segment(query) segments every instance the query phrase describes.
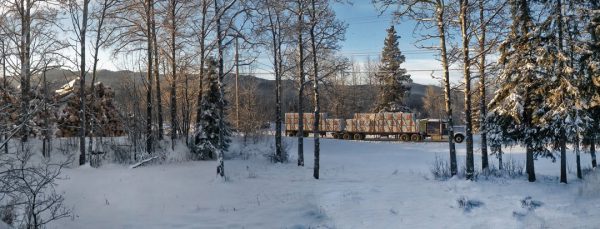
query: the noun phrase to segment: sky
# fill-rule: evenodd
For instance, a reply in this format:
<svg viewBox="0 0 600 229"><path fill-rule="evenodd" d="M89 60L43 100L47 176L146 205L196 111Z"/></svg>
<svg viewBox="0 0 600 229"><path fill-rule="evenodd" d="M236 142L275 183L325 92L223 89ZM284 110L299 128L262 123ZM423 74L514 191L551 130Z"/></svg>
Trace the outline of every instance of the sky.
<svg viewBox="0 0 600 229"><path fill-rule="evenodd" d="M334 9L339 19L345 21L348 25L346 35L346 39L342 44L341 54L350 58L358 62L365 61L367 57L374 59L378 58L383 48L384 40L387 34L386 30L393 24L397 32L400 37L399 44L401 52L405 55L406 61L401 67L406 68L414 83L425 84L439 85L439 80L431 77L432 72L429 70L434 70L434 76L441 77L441 64L436 58L434 51L417 48L416 43L418 36L413 34L415 27L415 23L411 21L393 22L390 11L381 13L371 4L371 0L356 0L351 4L345 4L335 3ZM451 72L452 81L457 81L459 76L455 72Z"/></svg>
<svg viewBox="0 0 600 229"><path fill-rule="evenodd" d="M380 14L370 1L372 0L354 0L352 4L344 3L334 3L333 7L339 20L345 21L348 25L345 38L341 45L340 54L356 62L365 63L367 58L374 60L378 58L383 47L384 40L387 34L386 30L392 25L394 25L399 36L399 48L406 58L406 62L400 66L406 69L415 83L430 85L439 85L439 78L441 75L441 64L436 58L435 51L416 48L416 42L419 35L413 35L415 27L415 23L411 21L405 21L394 23L389 11ZM100 61L100 68L115 70L123 70L125 66L129 66L132 61L114 60L106 51L100 55L109 61ZM267 72L272 72L270 61L266 53L259 58L254 71L260 77L269 79L274 78ZM460 72L451 71L451 81L456 82L460 80ZM438 79L432 78L432 69L433 73ZM437 45L437 41L428 41L433 42Z"/></svg>

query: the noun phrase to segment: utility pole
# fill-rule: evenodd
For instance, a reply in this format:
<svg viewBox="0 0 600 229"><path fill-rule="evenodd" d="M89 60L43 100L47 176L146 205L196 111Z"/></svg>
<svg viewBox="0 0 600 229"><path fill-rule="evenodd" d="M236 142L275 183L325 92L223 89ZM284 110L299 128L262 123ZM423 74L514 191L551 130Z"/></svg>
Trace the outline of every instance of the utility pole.
<svg viewBox="0 0 600 229"><path fill-rule="evenodd" d="M239 104L239 56L238 35L236 35L235 38L235 90L236 110L236 128L239 132L240 119Z"/></svg>

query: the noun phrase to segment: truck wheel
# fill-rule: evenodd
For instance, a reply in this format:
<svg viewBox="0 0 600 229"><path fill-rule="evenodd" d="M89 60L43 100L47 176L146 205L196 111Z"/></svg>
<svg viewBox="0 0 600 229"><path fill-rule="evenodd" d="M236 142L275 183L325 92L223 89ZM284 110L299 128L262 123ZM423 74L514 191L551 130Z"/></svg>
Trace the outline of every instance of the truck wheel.
<svg viewBox="0 0 600 229"><path fill-rule="evenodd" d="M347 140L351 140L352 139L352 135L349 133L344 133L343 138L343 139Z"/></svg>
<svg viewBox="0 0 600 229"><path fill-rule="evenodd" d="M421 140L421 136L418 134L413 134L411 137L411 141L416 142L422 141Z"/></svg>
<svg viewBox="0 0 600 229"><path fill-rule="evenodd" d="M464 136L461 134L456 134L454 137L454 141L457 143L462 143L464 139Z"/></svg>
<svg viewBox="0 0 600 229"><path fill-rule="evenodd" d="M354 139L355 140L362 140L362 135L359 133L357 133L353 135Z"/></svg>
<svg viewBox="0 0 600 229"><path fill-rule="evenodd" d="M408 134L404 134L400 135L400 140L403 141L409 141L409 139L410 139Z"/></svg>
<svg viewBox="0 0 600 229"><path fill-rule="evenodd" d="M332 133L332 138L336 139L340 138L339 137L337 133Z"/></svg>

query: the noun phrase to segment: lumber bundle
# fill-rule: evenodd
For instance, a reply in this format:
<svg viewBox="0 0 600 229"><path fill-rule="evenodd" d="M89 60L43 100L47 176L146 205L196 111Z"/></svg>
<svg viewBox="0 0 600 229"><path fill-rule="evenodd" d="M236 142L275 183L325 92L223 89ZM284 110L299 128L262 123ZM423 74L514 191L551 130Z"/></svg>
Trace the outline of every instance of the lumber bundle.
<svg viewBox="0 0 600 229"><path fill-rule="evenodd" d="M394 112L387 112L383 113L356 113L353 119L346 120L346 130L349 132L382 133L394 133L417 132L416 122L415 124L414 114L410 113Z"/></svg>
<svg viewBox="0 0 600 229"><path fill-rule="evenodd" d="M114 105L114 93L110 87L106 87L100 82L95 85L95 101L91 102L93 98L90 87L86 87L85 91L86 93L86 136L95 136L106 137L123 136L125 133L123 124L119 116L118 111ZM81 123L79 117L80 104L79 99L79 84L77 78L56 91L56 99L61 105L58 114L57 125L58 129L56 133L57 137L72 137L79 136L79 131ZM94 128L89 128L93 117Z"/></svg>
<svg viewBox="0 0 600 229"><path fill-rule="evenodd" d="M285 130L288 131L296 131L299 129L298 126L299 117L298 113L285 113ZM303 113L303 123L304 131L305 131L309 132L314 130L313 126L314 126L315 117L314 113ZM325 131L327 117L327 113L320 113L319 116L319 130L321 131Z"/></svg>

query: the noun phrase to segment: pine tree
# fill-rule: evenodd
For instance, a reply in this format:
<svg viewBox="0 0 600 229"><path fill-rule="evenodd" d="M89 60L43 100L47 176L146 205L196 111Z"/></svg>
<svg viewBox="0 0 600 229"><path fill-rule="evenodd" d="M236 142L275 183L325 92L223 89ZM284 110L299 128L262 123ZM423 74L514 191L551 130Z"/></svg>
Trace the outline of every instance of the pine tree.
<svg viewBox="0 0 600 229"><path fill-rule="evenodd" d="M195 130L194 136L196 144L193 149L196 159L204 160L207 159L214 159L219 150L226 151L229 146L231 133L228 123L224 129L219 128L219 103L227 101L221 99L219 89L217 75L215 70L217 64L215 60L208 60L208 73L207 77L209 81L209 87L207 92L202 100L201 108L203 112L201 114L199 128ZM219 133L222 131L224 137L223 142L223 148L219 148Z"/></svg>
<svg viewBox="0 0 600 229"><path fill-rule="evenodd" d="M410 91L410 85L412 81L406 70L400 66L406 60L399 48L398 36L393 25L387 31L388 34L384 42L384 47L381 56L381 64L376 75L380 83L379 96L375 112L406 112L410 111L405 105L403 100L407 97Z"/></svg>

